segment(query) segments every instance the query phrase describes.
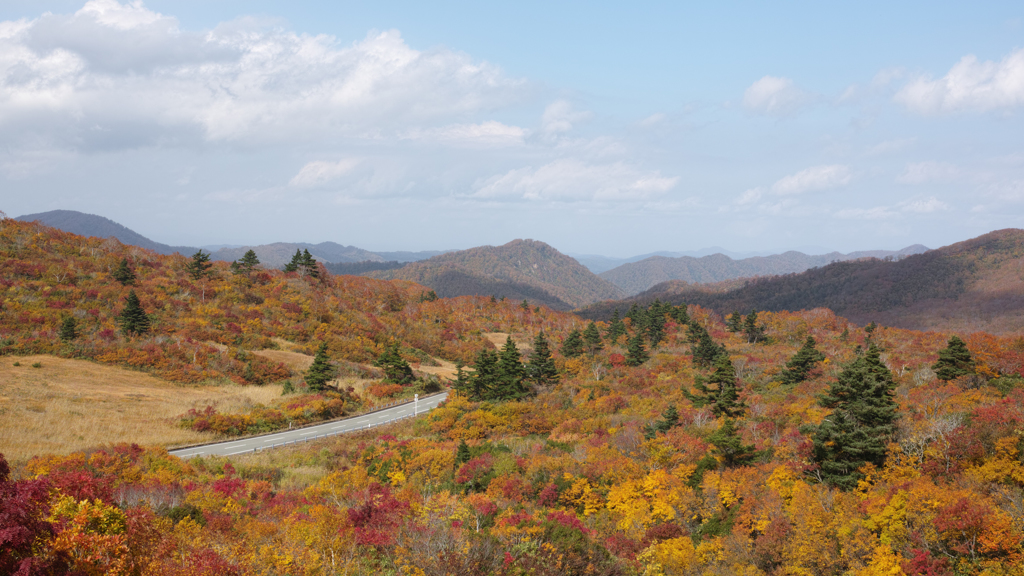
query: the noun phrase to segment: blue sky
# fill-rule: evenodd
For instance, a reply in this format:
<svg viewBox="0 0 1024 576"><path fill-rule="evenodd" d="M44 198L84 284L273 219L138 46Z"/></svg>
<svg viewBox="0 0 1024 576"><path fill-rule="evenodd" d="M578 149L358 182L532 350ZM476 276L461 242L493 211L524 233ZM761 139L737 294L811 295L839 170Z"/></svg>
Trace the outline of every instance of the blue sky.
<svg viewBox="0 0 1024 576"><path fill-rule="evenodd" d="M737 251L897 248L916 243L937 247L1004 227L1020 227L1024 204L1024 8L1018 3L701 3L562 3L192 1L84 2L5 0L0 6L0 209L12 216L61 208L100 213L164 243L195 244L330 240L377 250L461 248L530 236L565 251L618 256L719 245Z"/></svg>

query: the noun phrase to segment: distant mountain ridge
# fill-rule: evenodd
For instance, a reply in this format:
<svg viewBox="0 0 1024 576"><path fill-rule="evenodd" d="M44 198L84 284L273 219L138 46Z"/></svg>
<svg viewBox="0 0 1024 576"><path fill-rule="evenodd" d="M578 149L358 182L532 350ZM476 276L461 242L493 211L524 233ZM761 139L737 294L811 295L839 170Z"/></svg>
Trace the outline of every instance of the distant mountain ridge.
<svg viewBox="0 0 1024 576"><path fill-rule="evenodd" d="M572 258L561 253L549 245L540 241L519 239L500 246L486 246L446 253L423 261L410 263L398 269L370 272L365 275L379 278L412 280L429 287L442 297L472 294L501 296L543 303L556 309L570 309L603 300L625 297L624 292L596 275Z"/></svg>
<svg viewBox="0 0 1024 576"><path fill-rule="evenodd" d="M720 282L740 278L797 273L834 262L870 258L900 258L929 251L927 247L917 244L898 251L879 250L854 252L847 254L836 252L819 255L809 255L794 251L768 256L757 256L736 260L720 253L697 258L689 256L674 257L654 256L635 262L624 264L598 275L632 295L638 294L658 284L673 280L703 284Z"/></svg>
<svg viewBox="0 0 1024 576"><path fill-rule="evenodd" d="M593 305L579 312L584 318L608 318L616 307L624 311L633 301L648 302L658 299L676 304L696 304L727 314L736 311L765 310L772 311L829 308L837 314L863 324L873 321L883 325L916 330L935 330L963 332L1024 333L1024 229L1003 229L941 248L889 261L871 258L838 262L794 274L724 282L716 285L698 285L676 280L663 283L627 300Z"/></svg>
<svg viewBox="0 0 1024 576"><path fill-rule="evenodd" d="M25 222L37 221L47 226L75 234L103 238L114 237L122 243L148 249L160 254L169 255L176 253L187 255L193 254L200 249L195 247L183 246L171 246L153 241L105 217L69 210L55 210L47 212L20 216L14 219Z"/></svg>

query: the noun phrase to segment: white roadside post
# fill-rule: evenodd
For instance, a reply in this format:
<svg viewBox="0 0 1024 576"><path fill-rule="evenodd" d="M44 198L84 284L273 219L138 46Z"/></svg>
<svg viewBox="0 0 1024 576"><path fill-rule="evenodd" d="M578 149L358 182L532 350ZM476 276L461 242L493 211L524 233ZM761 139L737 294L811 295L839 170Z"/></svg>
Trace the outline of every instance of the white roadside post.
<svg viewBox="0 0 1024 576"><path fill-rule="evenodd" d="M418 414L418 393L414 395L414 416Z"/></svg>

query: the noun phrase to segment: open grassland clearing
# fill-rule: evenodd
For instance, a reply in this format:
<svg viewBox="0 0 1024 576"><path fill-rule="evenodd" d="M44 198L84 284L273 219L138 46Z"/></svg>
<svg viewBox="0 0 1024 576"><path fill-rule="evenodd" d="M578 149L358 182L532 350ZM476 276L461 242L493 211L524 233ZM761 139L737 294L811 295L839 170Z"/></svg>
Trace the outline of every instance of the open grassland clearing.
<svg viewBox="0 0 1024 576"><path fill-rule="evenodd" d="M22 460L36 454L53 453L63 454L111 443L123 442L165 446L210 441L216 435L185 430L176 425L177 417L191 409L214 405L222 414L245 411L257 404L268 404L281 395L282 386L182 385L163 381L145 373L78 360L64 359L46 355L4 357L0 363L0 450L12 461Z"/></svg>

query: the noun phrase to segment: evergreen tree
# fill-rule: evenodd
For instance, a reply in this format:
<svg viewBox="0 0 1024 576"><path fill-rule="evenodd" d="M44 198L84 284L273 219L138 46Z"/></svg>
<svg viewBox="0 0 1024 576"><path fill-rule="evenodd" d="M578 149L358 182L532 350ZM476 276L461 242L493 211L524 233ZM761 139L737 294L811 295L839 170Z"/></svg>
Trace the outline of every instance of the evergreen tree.
<svg viewBox="0 0 1024 576"><path fill-rule="evenodd" d="M319 268L315 259L310 253L308 249L304 249L302 255L300 267L305 275L315 278L319 278Z"/></svg>
<svg viewBox="0 0 1024 576"><path fill-rule="evenodd" d="M498 383L497 387L492 389L490 397L495 400L518 400L527 396L529 392L525 385L526 369L521 360L521 355L511 336L508 336L506 342L499 355L497 366Z"/></svg>
<svg viewBox="0 0 1024 576"><path fill-rule="evenodd" d="M664 338L665 317L663 313L649 314L645 331L652 350L659 345Z"/></svg>
<svg viewBox="0 0 1024 576"><path fill-rule="evenodd" d="M586 350L588 354L593 355L603 350L603 345L600 333L595 323L591 321L583 333L583 339Z"/></svg>
<svg viewBox="0 0 1024 576"><path fill-rule="evenodd" d="M938 379L947 382L962 376L970 375L975 373L975 363L964 341L954 334L948 341L947 347L939 351L939 357L936 363L931 366Z"/></svg>
<svg viewBox="0 0 1024 576"><path fill-rule="evenodd" d="M69 316L64 319L58 332L58 335L61 341L66 342L70 342L74 340L78 337L77 322L73 316Z"/></svg>
<svg viewBox="0 0 1024 576"><path fill-rule="evenodd" d="M467 397L468 398L472 396L471 382L468 374L464 370L464 365L460 362L456 362L456 379L453 386L458 393Z"/></svg>
<svg viewBox="0 0 1024 576"><path fill-rule="evenodd" d="M214 265L210 261L210 254L204 252L200 250L193 254L191 261L186 264L186 270L195 282L211 276L210 268Z"/></svg>
<svg viewBox="0 0 1024 576"><path fill-rule="evenodd" d="M853 489L862 478L859 469L869 462L881 468L885 464L887 445L895 432L898 418L898 406L894 398L895 384L891 373L880 360L880 350L873 342L866 353L847 365L827 392L819 400L819 405L833 410L814 432L812 457L819 466L818 474L822 480L845 490Z"/></svg>
<svg viewBox="0 0 1024 576"><path fill-rule="evenodd" d="M140 335L149 331L150 327L150 319L142 307L139 299L134 290L131 290L126 298L126 303L124 308L118 318L119 323L122 331L125 335Z"/></svg>
<svg viewBox="0 0 1024 576"><path fill-rule="evenodd" d="M423 293L421 293L420 302L433 302L438 300L438 296L434 290L430 290Z"/></svg>
<svg viewBox="0 0 1024 576"><path fill-rule="evenodd" d="M250 275L260 263L259 259L254 251L250 248L243 256L243 257L231 264L231 269L234 274L239 275Z"/></svg>
<svg viewBox="0 0 1024 576"><path fill-rule="evenodd" d="M619 310L616 308L613 313L606 335L610 342L614 344L620 336L627 333L627 329L624 323L619 316Z"/></svg>
<svg viewBox="0 0 1024 576"><path fill-rule="evenodd" d="M697 376L694 386L698 394L692 394L684 389L684 394L697 407L710 406L713 414L717 417L735 418L741 416L747 407L739 398L735 369L727 353L723 349L714 362L715 371L707 378Z"/></svg>
<svg viewBox="0 0 1024 576"><path fill-rule="evenodd" d="M135 285L137 279L135 274L129 266L126 258L123 258L117 267L111 274L114 279L124 286Z"/></svg>
<svg viewBox="0 0 1024 576"><path fill-rule="evenodd" d="M732 418L725 418L720 427L708 437L708 442L714 446L712 453L720 459L725 468L748 465L758 457L758 453L753 445L745 445Z"/></svg>
<svg viewBox="0 0 1024 576"><path fill-rule="evenodd" d="M679 415L676 406L673 404L668 407L662 415L661 419L645 427L645 436L648 440L654 438L659 432L664 433L678 425Z"/></svg>
<svg viewBox="0 0 1024 576"><path fill-rule="evenodd" d="M304 379L310 391L318 392L323 391L326 387L327 382L331 381L335 376L335 370L329 361L326 342L322 342L319 347L316 353L312 364L305 373Z"/></svg>
<svg viewBox="0 0 1024 576"><path fill-rule="evenodd" d="M726 327L729 332L736 333L741 331L743 324L743 317L738 311L734 311L728 318L726 323Z"/></svg>
<svg viewBox="0 0 1024 576"><path fill-rule="evenodd" d="M748 343L756 343L766 341L766 335L763 326L758 323L756 311L753 311L745 317L743 331L747 338Z"/></svg>
<svg viewBox="0 0 1024 576"><path fill-rule="evenodd" d="M689 337L694 344L691 348L692 361L694 366L702 368L709 368L713 366L718 356L723 353L724 348L716 344L706 329L701 325L695 321L691 321L689 328Z"/></svg>
<svg viewBox="0 0 1024 576"><path fill-rule="evenodd" d="M284 266L283 270L286 272L297 272L299 268L303 262L303 257L301 251L297 249L290 262Z"/></svg>
<svg viewBox="0 0 1024 576"><path fill-rule="evenodd" d="M781 381L785 384L796 384L802 382L807 379L808 374L815 364L825 359L825 355L815 348L816 342L812 336L808 336L805 342L798 352L786 363L786 367L781 376Z"/></svg>
<svg viewBox="0 0 1024 576"><path fill-rule="evenodd" d="M455 459L455 467L457 468L471 459L471 452L469 446L463 438L457 448Z"/></svg>
<svg viewBox="0 0 1024 576"><path fill-rule="evenodd" d="M395 341L386 346L381 355L374 361L373 365L382 369L385 374L385 380L397 384L408 384L414 381L415 377L411 368L401 355L399 347Z"/></svg>
<svg viewBox="0 0 1024 576"><path fill-rule="evenodd" d="M687 306L685 303L680 305L673 308L671 314L677 323L681 325L685 325L689 323L690 319L687 310Z"/></svg>
<svg viewBox="0 0 1024 576"><path fill-rule="evenodd" d="M493 391L499 389L500 383L498 369L498 354L491 349L483 349L478 353L474 367L474 372L469 378L469 384L467 388L467 396L472 400L485 400L490 398Z"/></svg>
<svg viewBox="0 0 1024 576"><path fill-rule="evenodd" d="M641 333L636 333L628 340L627 347L627 354L625 360L626 365L633 367L641 365L649 359L649 355L644 347L643 339Z"/></svg>
<svg viewBox="0 0 1024 576"><path fill-rule="evenodd" d="M525 311L529 311L530 307L528 302L525 298L520 305L520 308Z"/></svg>
<svg viewBox="0 0 1024 576"><path fill-rule="evenodd" d="M584 343L581 334L578 329L573 328L565 339L562 344L561 351L562 355L568 358L574 358L583 354L584 350Z"/></svg>
<svg viewBox="0 0 1024 576"><path fill-rule="evenodd" d="M841 333L839 337L840 341L845 342L848 340L850 335L848 326L844 327L844 331Z"/></svg>
<svg viewBox="0 0 1024 576"><path fill-rule="evenodd" d="M556 367L549 348L549 344L542 329L537 335L533 343L533 350L530 355L526 368L527 380L538 386L547 386L556 383L559 377Z"/></svg>

